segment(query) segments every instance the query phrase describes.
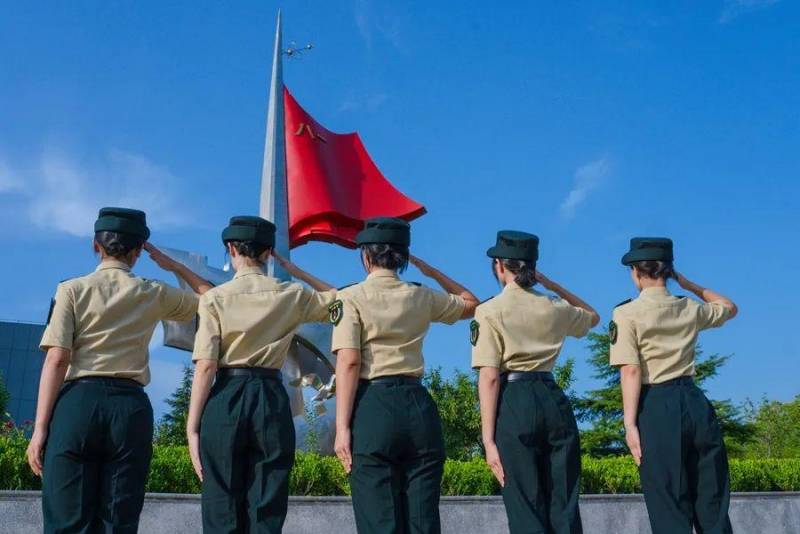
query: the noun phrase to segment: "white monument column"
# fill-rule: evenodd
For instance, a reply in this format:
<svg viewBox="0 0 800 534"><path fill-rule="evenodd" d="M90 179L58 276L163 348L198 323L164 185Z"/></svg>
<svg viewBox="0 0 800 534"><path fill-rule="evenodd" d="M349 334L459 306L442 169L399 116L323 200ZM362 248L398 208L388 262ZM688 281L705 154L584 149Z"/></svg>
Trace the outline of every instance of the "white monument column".
<svg viewBox="0 0 800 534"><path fill-rule="evenodd" d="M277 227L275 249L279 254L288 259L290 255L289 238L288 200L287 189L284 120L284 107L282 69L282 38L281 13L279 10L277 20L268 106L260 199L259 215L273 222ZM273 258L269 259L267 270L270 275L283 280L290 280L289 274L275 262Z"/></svg>

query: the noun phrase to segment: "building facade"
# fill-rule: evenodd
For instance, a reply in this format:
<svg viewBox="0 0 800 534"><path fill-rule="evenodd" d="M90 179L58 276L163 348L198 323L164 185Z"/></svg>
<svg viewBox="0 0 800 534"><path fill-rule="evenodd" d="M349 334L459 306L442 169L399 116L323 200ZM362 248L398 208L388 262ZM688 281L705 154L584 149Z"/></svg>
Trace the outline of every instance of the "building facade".
<svg viewBox="0 0 800 534"><path fill-rule="evenodd" d="M7 409L15 423L20 424L34 419L41 371L45 356L38 346L46 325L14 322L0 322L0 374L10 396Z"/></svg>

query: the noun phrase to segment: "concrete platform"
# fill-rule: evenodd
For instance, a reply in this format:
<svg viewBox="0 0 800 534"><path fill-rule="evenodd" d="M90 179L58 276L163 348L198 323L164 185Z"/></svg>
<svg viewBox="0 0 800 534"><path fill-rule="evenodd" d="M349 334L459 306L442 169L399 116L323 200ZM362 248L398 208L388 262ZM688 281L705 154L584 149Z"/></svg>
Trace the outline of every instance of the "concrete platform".
<svg viewBox="0 0 800 534"><path fill-rule="evenodd" d="M800 534L800 493L743 493L732 496L731 517L736 534ZM651 534L642 495L587 495L581 497L581 508L584 530L588 534ZM351 503L348 497L295 497L291 499L284 534L296 534L355 533ZM508 531L502 499L496 497L445 497L441 503L443 534L501 534ZM195 534L201 532L200 517L200 503L198 495L148 494L140 525L140 532L144 534ZM41 531L41 511L39 492L0 491L0 534L25 534Z"/></svg>

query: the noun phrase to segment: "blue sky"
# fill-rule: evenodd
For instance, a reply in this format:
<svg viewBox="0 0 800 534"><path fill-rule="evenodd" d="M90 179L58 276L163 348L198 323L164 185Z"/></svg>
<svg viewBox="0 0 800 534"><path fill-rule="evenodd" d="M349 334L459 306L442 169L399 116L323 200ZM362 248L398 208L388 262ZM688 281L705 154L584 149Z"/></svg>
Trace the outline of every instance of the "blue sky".
<svg viewBox="0 0 800 534"><path fill-rule="evenodd" d="M519 2L492 9L484 2L291 2L284 3L285 41L316 45L311 54L284 64L286 83L304 107L331 130L359 132L379 167L399 188L426 206L430 212L414 224L413 251L486 298L498 291L484 254L499 228L537 232L542 240L540 269L596 306L607 323L614 305L635 293L620 259L632 235L667 235L676 241L677 266L684 274L733 298L742 310L735 322L701 337L706 351L734 355L710 389L712 396L740 401L763 395L786 400L797 394L799 343L795 322L800 221L800 5L786 0L731 0L700 2ZM155 243L203 252L218 266L223 261L219 233L230 215L257 212L269 69L277 3L50 2L5 4L0 22L0 235L2 243L0 318L43 322L56 283L94 268L89 233L97 208L110 203L147 209ZM355 252L316 242L293 251L295 262L339 286L363 277ZM469 363L468 327L433 327L425 346L428 365L467 370ZM156 407L175 386L188 354L164 348L154 339L152 396ZM563 354L577 358L578 389L593 387L584 340L569 340ZM144 276L172 280L144 259L136 270ZM408 279L425 281L411 268Z"/></svg>

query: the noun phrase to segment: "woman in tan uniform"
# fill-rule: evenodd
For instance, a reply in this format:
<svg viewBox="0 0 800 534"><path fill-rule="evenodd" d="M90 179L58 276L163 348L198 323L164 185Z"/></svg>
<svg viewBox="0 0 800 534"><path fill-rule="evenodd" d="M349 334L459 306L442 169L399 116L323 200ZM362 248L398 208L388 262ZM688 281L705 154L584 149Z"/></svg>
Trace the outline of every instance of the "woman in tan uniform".
<svg viewBox="0 0 800 534"><path fill-rule="evenodd" d="M405 220L392 218L370 219L356 238L365 270L369 273L365 281L340 290L340 297L330 309L330 319L334 326L332 350L337 353L336 381L337 403L335 450L350 478L357 530L363 534L412 532L419 534L440 533L438 502L445 455L441 425L436 405L420 381L424 370L422 346L425 335L432 322L454 323L460 319L471 317L478 302L473 294L440 272L409 254L410 228ZM409 261L438 282L447 294L399 280L398 273L404 270Z"/></svg>
<svg viewBox="0 0 800 534"><path fill-rule="evenodd" d="M479 369L479 390L483 438L487 462L501 485L511 533L542 533L573 534L582 532L578 503L580 472L580 448L577 424L567 397L554 381L552 371L566 337L584 337L599 321L599 316L591 306L536 270L539 239L536 235L515 231L499 231L496 245L486 252L492 259L493 273L503 288L501 294L479 305L471 325L472 366ZM532 289L537 282L557 294L558 299Z"/></svg>
<svg viewBox="0 0 800 534"><path fill-rule="evenodd" d="M137 531L152 450L153 419L152 408L143 388L150 380L148 346L156 324L162 320L190 320L196 316L197 296L159 282L137 278L131 271L144 247L159 265L183 278L199 294L211 286L182 265L170 259L146 242L150 234L143 211L121 208L102 208L95 224L94 249L102 258L94 273L59 284L40 346L47 351L40 382L35 428L28 450L28 460L34 472L43 478L42 496L44 532L73 533L107 532L132 534Z"/></svg>
<svg viewBox="0 0 800 534"><path fill-rule="evenodd" d="M694 383L696 341L701 330L720 326L737 315L737 306L725 296L691 282L673 270L673 243L669 238L640 238L631 239L630 251L621 259L623 264L630 267L632 279L640 294L636 299L625 301L616 307L609 327L611 364L620 367L626 441L640 470L641 482L653 534L691 534L693 530L707 534L730 534L732 530L728 514L730 491L726 449L714 410L702 391ZM681 287L693 293L704 302L671 295L665 285L670 278L675 278Z"/></svg>
<svg viewBox="0 0 800 534"><path fill-rule="evenodd" d="M232 218L221 236L236 271L234 279L210 290L200 300L198 329L192 358L196 365L187 424L187 434L191 459L202 484L202 518L204 533L280 533L287 511L289 475L295 455L295 431L287 394L282 383L280 370L288 354L296 329L303 323L325 321L336 292L331 286L306 273L274 253L275 225L261 217L240 216ZM262 268L271 254L291 275L309 284L313 289L294 282L283 282L267 275Z"/></svg>

